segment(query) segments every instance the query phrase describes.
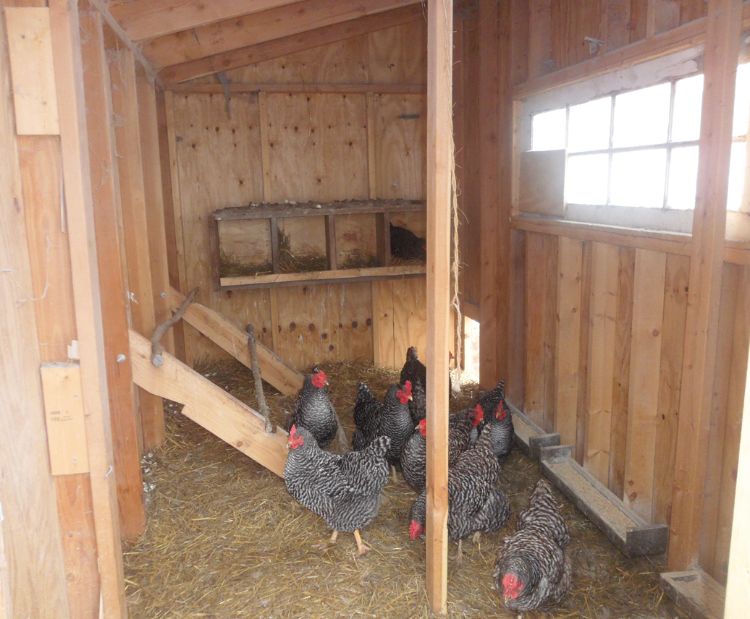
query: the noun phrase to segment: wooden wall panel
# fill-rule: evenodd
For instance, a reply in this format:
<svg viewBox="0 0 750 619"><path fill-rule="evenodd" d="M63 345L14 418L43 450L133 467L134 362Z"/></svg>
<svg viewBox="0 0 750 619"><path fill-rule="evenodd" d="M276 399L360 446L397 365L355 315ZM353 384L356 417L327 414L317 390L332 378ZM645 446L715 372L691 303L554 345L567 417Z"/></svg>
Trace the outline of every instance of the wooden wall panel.
<svg viewBox="0 0 750 619"><path fill-rule="evenodd" d="M328 201L352 198L367 198L368 192L366 95L328 94L270 94L260 96L264 107L262 137L268 149L268 161L264 161L265 187L265 200L271 202L287 200L315 200Z"/></svg>
<svg viewBox="0 0 750 619"><path fill-rule="evenodd" d="M632 343L630 371L627 450L625 476L624 502L646 519L651 519L653 492L653 472L656 442L661 344L662 335L666 257L664 253L638 249L636 253L633 296Z"/></svg>
<svg viewBox="0 0 750 619"><path fill-rule="evenodd" d="M402 83L423 84L426 80L426 21L417 20L403 25L373 32L368 35L368 54L369 80L374 83Z"/></svg>

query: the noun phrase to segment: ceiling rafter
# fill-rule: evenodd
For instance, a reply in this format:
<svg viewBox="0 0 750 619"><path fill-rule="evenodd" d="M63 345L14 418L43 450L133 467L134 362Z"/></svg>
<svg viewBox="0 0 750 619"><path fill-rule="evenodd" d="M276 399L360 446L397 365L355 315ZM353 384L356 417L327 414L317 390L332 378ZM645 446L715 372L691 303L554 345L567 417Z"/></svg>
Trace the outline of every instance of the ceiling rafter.
<svg viewBox="0 0 750 619"><path fill-rule="evenodd" d="M129 1L120 0L109 3L109 11L132 41L141 41L203 26L223 20L276 8L297 2L298 0L234 0L133 0Z"/></svg>
<svg viewBox="0 0 750 619"><path fill-rule="evenodd" d="M424 18L422 7L417 4L364 17L253 45L244 47L208 57L167 67L161 71L159 75L166 87L200 77L229 70L272 59L305 50L407 23Z"/></svg>
<svg viewBox="0 0 750 619"><path fill-rule="evenodd" d="M240 48L256 45L296 34L419 3L419 0L305 0L276 8L156 38L142 43L142 51L154 66L161 68L212 56Z"/></svg>

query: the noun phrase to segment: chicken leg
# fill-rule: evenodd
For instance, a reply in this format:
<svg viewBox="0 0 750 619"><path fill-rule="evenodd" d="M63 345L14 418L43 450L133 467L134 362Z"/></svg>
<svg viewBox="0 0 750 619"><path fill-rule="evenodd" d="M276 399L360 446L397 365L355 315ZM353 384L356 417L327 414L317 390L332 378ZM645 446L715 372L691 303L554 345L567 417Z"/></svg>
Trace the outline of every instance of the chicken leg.
<svg viewBox="0 0 750 619"><path fill-rule="evenodd" d="M334 545L335 544L337 540L338 532L337 530L333 530L329 543L330 545Z"/></svg>
<svg viewBox="0 0 750 619"><path fill-rule="evenodd" d="M356 541L358 549L358 554L361 556L367 553L370 549L362 540L358 529L354 531L355 542Z"/></svg>
<svg viewBox="0 0 750 619"><path fill-rule="evenodd" d="M396 465L391 465L392 479L392 480L394 484L398 483L398 479L397 470L395 466Z"/></svg>
<svg viewBox="0 0 750 619"><path fill-rule="evenodd" d="M456 559L457 564L461 566L463 558L462 547L462 540L459 539L458 544L458 549Z"/></svg>

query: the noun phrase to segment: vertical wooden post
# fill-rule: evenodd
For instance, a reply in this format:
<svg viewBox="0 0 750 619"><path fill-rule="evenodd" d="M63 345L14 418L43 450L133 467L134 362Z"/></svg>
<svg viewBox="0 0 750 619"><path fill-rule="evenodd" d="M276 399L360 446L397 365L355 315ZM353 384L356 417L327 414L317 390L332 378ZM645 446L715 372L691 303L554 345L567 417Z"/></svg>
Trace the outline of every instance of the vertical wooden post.
<svg viewBox="0 0 750 619"><path fill-rule="evenodd" d="M427 405L431 413L428 419L427 466L427 525L426 530L427 570L426 577L429 603L434 613L445 614L447 610L447 527L448 505L447 483L448 471L447 451L449 396L448 382L450 331L450 248L452 137L450 132L452 109L452 36L453 0L429 0L428 7L427 129L426 167L427 171L427 342Z"/></svg>
<svg viewBox="0 0 750 619"><path fill-rule="evenodd" d="M102 309L110 409L113 432L113 449L118 492L118 502L122 535L132 541L144 531L146 522L142 485L139 444L140 432L129 354L129 345L127 303L127 281L121 232L119 196L119 180L115 158L109 76L105 54L101 15L97 10L90 8L80 14L86 112L89 120L88 143L91 166L92 191L95 209L96 243L102 295Z"/></svg>
<svg viewBox="0 0 750 619"><path fill-rule="evenodd" d="M66 217L68 226L77 331L80 350L82 397L86 419L86 428L101 591L101 615L107 617L125 617L127 612L124 594L122 560L112 447L100 295L94 226L81 55L81 47L77 4L68 0L49 0L52 29L52 41L60 123Z"/></svg>
<svg viewBox="0 0 750 619"><path fill-rule="evenodd" d="M740 617L744 616L750 603L750 589L748 585L750 578L750 531L747 526L750 519L750 371L746 379L741 433L737 471L728 572L724 616L728 618Z"/></svg>
<svg viewBox="0 0 750 619"><path fill-rule="evenodd" d="M708 11L704 63L705 86L703 95L702 118L696 206L694 213L689 287L673 492L673 501L668 561L671 570L682 570L692 567L697 560L700 545L701 519L708 444L707 440L716 360L716 350L726 217L726 207L736 66L740 41L742 0L710 0Z"/></svg>

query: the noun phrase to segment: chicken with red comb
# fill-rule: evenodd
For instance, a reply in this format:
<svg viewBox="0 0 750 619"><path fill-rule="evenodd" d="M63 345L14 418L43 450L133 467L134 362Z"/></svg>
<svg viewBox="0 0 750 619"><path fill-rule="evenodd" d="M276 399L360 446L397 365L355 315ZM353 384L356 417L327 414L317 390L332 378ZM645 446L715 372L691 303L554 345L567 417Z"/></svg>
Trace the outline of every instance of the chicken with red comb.
<svg viewBox="0 0 750 619"><path fill-rule="evenodd" d="M306 376L302 388L298 394L294 413L290 421L290 425L294 424L305 427L315 438L319 446L323 448L328 446L336 435L339 429L338 417L328 395L328 377L324 371L316 367L311 374Z"/></svg>

